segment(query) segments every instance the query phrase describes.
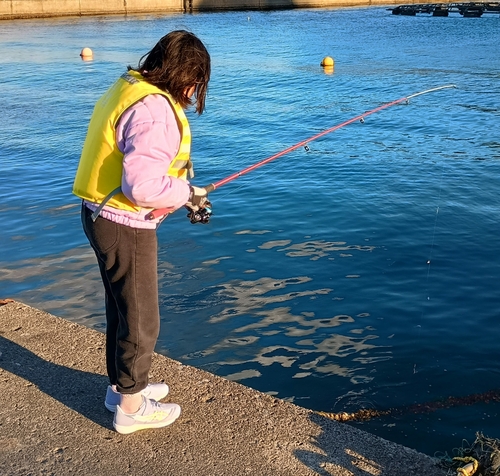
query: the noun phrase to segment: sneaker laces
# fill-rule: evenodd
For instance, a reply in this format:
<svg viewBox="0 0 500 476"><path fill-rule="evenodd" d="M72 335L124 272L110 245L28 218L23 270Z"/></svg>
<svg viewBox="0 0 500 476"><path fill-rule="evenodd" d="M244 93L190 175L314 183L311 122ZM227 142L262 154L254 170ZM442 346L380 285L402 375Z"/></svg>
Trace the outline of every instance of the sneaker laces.
<svg viewBox="0 0 500 476"><path fill-rule="evenodd" d="M149 419L147 420L162 420L171 415L172 409L168 408L165 408L165 404L159 403L153 400L144 398L143 402L136 414Z"/></svg>

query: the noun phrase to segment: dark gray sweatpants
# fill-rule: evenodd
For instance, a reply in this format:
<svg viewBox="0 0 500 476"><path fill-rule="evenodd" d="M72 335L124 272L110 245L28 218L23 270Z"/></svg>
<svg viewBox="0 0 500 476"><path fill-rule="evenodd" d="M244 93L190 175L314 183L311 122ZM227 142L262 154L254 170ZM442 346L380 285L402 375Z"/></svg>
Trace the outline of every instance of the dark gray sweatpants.
<svg viewBox="0 0 500 476"><path fill-rule="evenodd" d="M112 385L116 385L119 392L126 394L138 393L147 386L152 357L158 336L160 324L158 297L157 254L157 239L156 230L132 228L112 222L99 216L94 223L91 218L92 211L82 204L82 222L85 233L96 254L105 291L106 319L106 360L108 376Z"/></svg>

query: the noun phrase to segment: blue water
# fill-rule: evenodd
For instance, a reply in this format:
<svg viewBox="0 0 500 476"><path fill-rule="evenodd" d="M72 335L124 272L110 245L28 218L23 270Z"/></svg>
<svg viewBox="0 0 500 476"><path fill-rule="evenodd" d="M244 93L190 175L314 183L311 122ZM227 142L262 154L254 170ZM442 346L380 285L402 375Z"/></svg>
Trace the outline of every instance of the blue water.
<svg viewBox="0 0 500 476"><path fill-rule="evenodd" d="M393 16L385 8L214 13L191 15L87 18L0 22L2 126L0 130L0 298L10 297L103 332L103 295L95 261L79 225L79 203L70 190L89 118L95 101L128 64L133 64L171 29L188 28L205 41L214 62L206 113L199 118L190 111L197 184L206 186L335 125L388 102L440 85L454 84L458 87L430 93L384 110L323 137L223 187L211 194L215 214L209 226L191 225L180 211L159 228L162 331L156 350L174 358L312 409L332 412L397 408L500 389L499 327L500 297L496 287L500 274L499 235L500 131L500 14L468 19L458 15L445 18ZM419 414L408 412L353 425L429 454L453 451L465 439L472 443L476 430L500 439L500 404L483 402ZM318 64L326 54L335 58L335 73L327 75ZM94 61L84 63L78 55L85 45L94 49Z"/></svg>

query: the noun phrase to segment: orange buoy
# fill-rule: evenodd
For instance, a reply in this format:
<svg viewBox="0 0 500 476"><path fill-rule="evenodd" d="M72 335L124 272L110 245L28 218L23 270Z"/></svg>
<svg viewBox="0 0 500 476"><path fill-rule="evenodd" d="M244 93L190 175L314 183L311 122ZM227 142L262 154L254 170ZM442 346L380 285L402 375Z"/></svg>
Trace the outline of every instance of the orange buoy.
<svg viewBox="0 0 500 476"><path fill-rule="evenodd" d="M81 51L80 55L82 59L87 61L93 59L93 52L90 48L86 47L84 47Z"/></svg>

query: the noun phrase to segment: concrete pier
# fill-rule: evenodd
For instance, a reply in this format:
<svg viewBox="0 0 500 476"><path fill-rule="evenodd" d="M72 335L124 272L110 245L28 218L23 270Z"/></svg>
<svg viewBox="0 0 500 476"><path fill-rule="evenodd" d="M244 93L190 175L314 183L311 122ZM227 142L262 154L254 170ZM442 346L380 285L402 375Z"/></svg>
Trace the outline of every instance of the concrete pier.
<svg viewBox="0 0 500 476"><path fill-rule="evenodd" d="M0 471L3 476L48 475L114 475L231 476L248 474L254 476L301 476L324 475L347 476L407 476L411 474L445 476L445 471L436 466L436 459L319 415L313 412L160 355L155 354L150 377L152 381L166 381L172 389L166 401L180 403L183 413L174 425L158 430L147 430L124 436L113 431L111 413L106 410L103 403L107 384L104 362L104 334L67 321L18 302L12 302L0 307Z"/></svg>
<svg viewBox="0 0 500 476"><path fill-rule="evenodd" d="M104 1L98 0L0 0L0 20L55 17L76 16L152 14L187 13L191 12L241 10L268 10L302 8L366 7L371 6L391 5L400 3L396 0L108 0Z"/></svg>

